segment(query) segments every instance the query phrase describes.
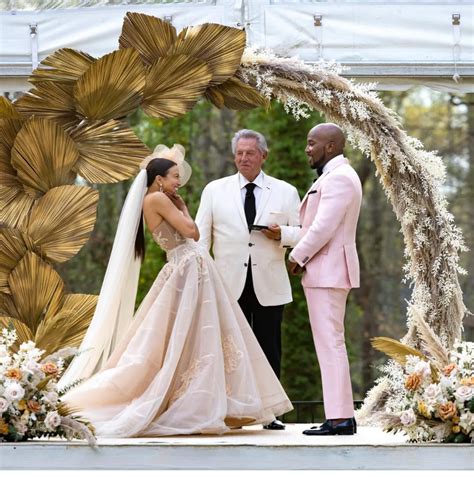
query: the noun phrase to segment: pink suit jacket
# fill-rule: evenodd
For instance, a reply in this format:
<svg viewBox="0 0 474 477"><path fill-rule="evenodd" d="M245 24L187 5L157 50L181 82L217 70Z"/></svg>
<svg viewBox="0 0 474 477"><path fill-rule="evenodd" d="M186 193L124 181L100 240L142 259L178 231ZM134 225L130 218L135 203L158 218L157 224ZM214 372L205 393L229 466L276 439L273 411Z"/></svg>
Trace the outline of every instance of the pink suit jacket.
<svg viewBox="0 0 474 477"><path fill-rule="evenodd" d="M340 155L329 161L324 168L324 172L308 191L300 206L301 239L291 253L292 259L305 269L302 280L303 287L311 288L315 287L328 288L359 288L359 263L356 245L356 231L362 197L362 188L360 180L357 174L344 156Z"/></svg>

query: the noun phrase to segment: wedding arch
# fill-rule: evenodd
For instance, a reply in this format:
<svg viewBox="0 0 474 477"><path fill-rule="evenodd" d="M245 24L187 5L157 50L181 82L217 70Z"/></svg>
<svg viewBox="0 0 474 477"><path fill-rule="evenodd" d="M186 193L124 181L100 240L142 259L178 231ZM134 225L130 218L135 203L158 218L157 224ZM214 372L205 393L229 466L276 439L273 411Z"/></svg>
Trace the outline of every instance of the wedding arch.
<svg viewBox="0 0 474 477"><path fill-rule="evenodd" d="M337 65L324 63L313 67L295 59L278 57L270 52L245 49L246 38L243 30L217 24L206 24L184 28L179 34L170 23L148 15L128 12L124 20L118 50L98 58L70 49L60 49L45 59L28 79L34 87L14 103L0 97L0 326L15 326L20 340L34 339L40 347L52 353L61 347L79 345L93 314L96 302L96 296L64 293L64 283L52 265L71 259L88 240L94 226L98 199L98 191L75 180L80 177L91 184L120 182L134 176L148 149L127 125L126 117L140 108L151 117L171 118L186 114L202 96L220 108L243 109L265 106L272 100L283 102L286 110L297 118L317 109L345 129L349 140L373 161L381 183L401 225L407 261L405 268L406 278L414 288L408 307L406 343L421 349L427 332L449 349L460 336L465 309L458 280L460 251L465 249L461 232L448 211L442 187L446 171L441 160L435 153L425 151L421 143L405 134L394 112L384 106L370 85L356 84L340 76Z"/></svg>

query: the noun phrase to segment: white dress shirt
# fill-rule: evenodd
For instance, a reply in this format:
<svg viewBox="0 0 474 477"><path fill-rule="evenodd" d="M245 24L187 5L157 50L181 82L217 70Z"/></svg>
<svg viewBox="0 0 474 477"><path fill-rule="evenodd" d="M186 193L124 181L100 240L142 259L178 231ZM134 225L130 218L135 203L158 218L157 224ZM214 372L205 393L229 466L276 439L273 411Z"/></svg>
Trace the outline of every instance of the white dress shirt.
<svg viewBox="0 0 474 477"><path fill-rule="evenodd" d="M257 210L258 209L260 197L261 197L264 181L264 174L262 170L253 182L256 186L254 189L255 204ZM241 190L242 202L245 206L245 198L247 190L245 187L249 182L242 174L238 173L240 186Z"/></svg>

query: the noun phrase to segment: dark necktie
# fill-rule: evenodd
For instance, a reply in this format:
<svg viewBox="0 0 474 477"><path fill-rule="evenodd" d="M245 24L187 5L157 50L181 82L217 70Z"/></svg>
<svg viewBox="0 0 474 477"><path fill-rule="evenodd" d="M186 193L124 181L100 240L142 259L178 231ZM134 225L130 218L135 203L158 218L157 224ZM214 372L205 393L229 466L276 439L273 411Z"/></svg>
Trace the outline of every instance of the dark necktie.
<svg viewBox="0 0 474 477"><path fill-rule="evenodd" d="M323 174L323 167L317 167L316 169L318 176L313 179L313 183L317 181L316 180Z"/></svg>
<svg viewBox="0 0 474 477"><path fill-rule="evenodd" d="M245 187L246 187L246 192L244 206L245 214L248 226L252 225L255 219L256 213L256 209L254 191L256 184L252 183L248 183Z"/></svg>

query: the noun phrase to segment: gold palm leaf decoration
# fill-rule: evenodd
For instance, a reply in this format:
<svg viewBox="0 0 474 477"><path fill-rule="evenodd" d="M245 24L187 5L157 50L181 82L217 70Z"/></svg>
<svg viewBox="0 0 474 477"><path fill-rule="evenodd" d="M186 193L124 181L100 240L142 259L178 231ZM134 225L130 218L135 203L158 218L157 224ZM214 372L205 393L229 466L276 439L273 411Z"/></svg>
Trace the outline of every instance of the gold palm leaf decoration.
<svg viewBox="0 0 474 477"><path fill-rule="evenodd" d="M16 136L23 126L23 121L16 119L0 119L0 186L13 187L19 188L21 184L18 180L16 171L11 164L11 151L13 147Z"/></svg>
<svg viewBox="0 0 474 477"><path fill-rule="evenodd" d="M73 86L71 85L52 82L44 82L36 84L36 87L26 93L15 102L16 107L25 117L29 117L33 115L53 120L60 124L66 130L75 126L80 120L75 110L75 105L73 95Z"/></svg>
<svg viewBox="0 0 474 477"><path fill-rule="evenodd" d="M74 87L74 95L77 111L84 117L90 120L105 120L122 118L135 111L141 102L145 83L145 68L137 51L131 48L126 48L106 55L99 59L83 74Z"/></svg>
<svg viewBox="0 0 474 477"><path fill-rule="evenodd" d="M47 259L54 262L63 262L73 257L88 240L95 223L97 206L99 195L97 191L90 188L71 185L67 185L51 189L39 200L33 209L29 221L28 234Z"/></svg>
<svg viewBox="0 0 474 477"><path fill-rule="evenodd" d="M239 66L246 42L246 36L245 31L217 24L203 24L203 25L188 27L182 30L178 36L175 44L168 54L183 54L197 58L207 63L211 69L212 75L211 86L220 84L233 76Z"/></svg>
<svg viewBox="0 0 474 477"><path fill-rule="evenodd" d="M10 227L2 226L0 229L0 292L9 294L8 278L11 272L16 266L20 260L24 257L28 250L34 251L36 248L32 240L24 233L19 230Z"/></svg>
<svg viewBox="0 0 474 477"><path fill-rule="evenodd" d="M190 110L206 89L212 76L209 66L202 61L185 55L177 55L163 58L154 63L147 75L144 99L141 105L146 114L154 117L171 118L184 114Z"/></svg>
<svg viewBox="0 0 474 477"><path fill-rule="evenodd" d="M74 294L72 295L66 295L60 311L53 316L46 317L39 325L35 337L35 341L40 349L45 349L47 354L55 352L59 347L78 347L80 344L93 316L97 302L97 296L92 295Z"/></svg>
<svg viewBox="0 0 474 477"><path fill-rule="evenodd" d="M176 29L169 23L155 17L139 13L128 12L125 17L119 42L120 48L133 48L137 50L146 64L150 65L162 57L166 56L168 52L177 39Z"/></svg>
<svg viewBox="0 0 474 477"><path fill-rule="evenodd" d="M150 152L125 122L111 120L106 122L84 124L71 133L71 137L75 142L80 154L79 159L76 163L73 170L79 175L92 183L111 183L126 180L136 173L140 163Z"/></svg>
<svg viewBox="0 0 474 477"><path fill-rule="evenodd" d="M32 117L27 121L16 137L12 153L12 165L17 171L18 177L28 194L35 199L53 187L72 183L75 178L72 168L80 156L74 141L62 128L54 122L46 119Z"/></svg>
<svg viewBox="0 0 474 477"><path fill-rule="evenodd" d="M6 98L2 96L0 96L0 119L20 119L21 115L17 112L15 108L10 101Z"/></svg>
<svg viewBox="0 0 474 477"><path fill-rule="evenodd" d="M439 382L439 368L432 362L421 352L414 348L404 344L397 340L386 337L376 337L371 339L372 346L376 349L386 354L400 365L405 366L407 357L410 356L415 356L429 363L433 380L435 382Z"/></svg>
<svg viewBox="0 0 474 477"><path fill-rule="evenodd" d="M35 83L49 81L74 84L84 72L96 61L95 58L86 53L67 48L63 48L58 50L43 60L40 64L39 68L35 69L29 79L30 83Z"/></svg>
<svg viewBox="0 0 474 477"><path fill-rule="evenodd" d="M21 183L18 179L16 171L11 164L11 151L13 147L15 139L23 124L23 121L15 119L0 119L0 222L10 225L12 227L23 226L34 202L33 198L26 194Z"/></svg>
<svg viewBox="0 0 474 477"><path fill-rule="evenodd" d="M263 107L268 108L270 103L267 99L255 90L255 89L244 83L234 76L222 84L209 88L205 94L206 98L219 108L225 107L237 110L252 109L256 107Z"/></svg>
<svg viewBox="0 0 474 477"><path fill-rule="evenodd" d="M416 356L422 359L426 359L423 353L416 349L412 347L403 344L399 341L391 338L385 337L376 337L371 339L372 346L376 349L388 355L388 356L402 365L405 365L406 361L406 357L410 355Z"/></svg>
<svg viewBox="0 0 474 477"><path fill-rule="evenodd" d="M52 316L58 313L62 301L64 284L57 272L48 264L33 252L27 252L23 258L11 273L8 279L8 284L11 291L11 296L3 295L4 308L8 313L8 315L18 319L28 326L34 335L42 319L48 314Z"/></svg>

